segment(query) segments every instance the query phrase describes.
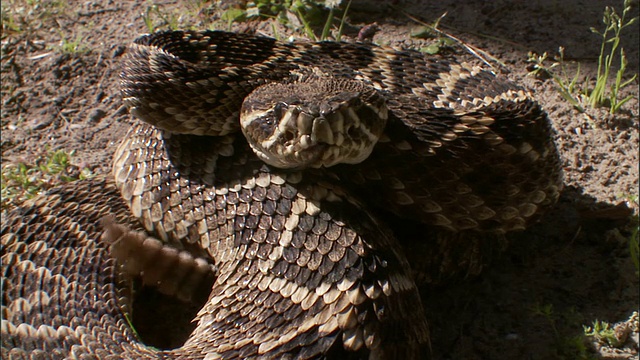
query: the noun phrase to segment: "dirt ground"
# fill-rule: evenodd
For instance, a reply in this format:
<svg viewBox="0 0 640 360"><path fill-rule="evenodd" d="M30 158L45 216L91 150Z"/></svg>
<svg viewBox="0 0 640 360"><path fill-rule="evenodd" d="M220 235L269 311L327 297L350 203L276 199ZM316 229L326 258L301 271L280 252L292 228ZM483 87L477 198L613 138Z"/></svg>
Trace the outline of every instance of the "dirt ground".
<svg viewBox="0 0 640 360"><path fill-rule="evenodd" d="M630 256L629 243L632 214L638 215L638 79L621 94L635 96L614 116L605 109L588 109L582 114L561 97L553 80L527 76L527 52L556 54L562 45L569 74L574 74L580 62L580 78L595 76L601 41L588 28L602 28L601 18L606 4L622 10L622 1L579 0L483 1L370 1L358 0L351 7L345 40L352 41L362 26L376 22L381 28L372 40L376 43L418 48L436 40L411 38L418 25L407 14L431 24L446 11L439 28L499 59L505 66L495 70L531 88L550 115L557 131L556 140L564 162L566 188L556 209L530 230L514 236L508 251L476 278L422 291L431 329L434 359L630 359L638 357L638 317L628 320L638 308L638 277ZM76 151L71 161L81 168L87 167L97 174L110 172L112 152L131 122L119 96L118 78L120 62L127 43L148 30L145 17L158 29L166 29L168 22L180 28L229 28L219 16L232 2L156 1L151 12L152 1L37 1L15 0L2 2L2 164L31 163L52 150ZM623 345L614 348L584 336L583 325L592 326L596 319L619 325L615 328ZM251 30L267 35L304 37L272 20L231 24L234 30ZM638 70L638 23L625 30L623 44L631 73ZM632 16L638 16L638 1L633 2ZM463 53L464 49L454 45L454 50Z"/></svg>

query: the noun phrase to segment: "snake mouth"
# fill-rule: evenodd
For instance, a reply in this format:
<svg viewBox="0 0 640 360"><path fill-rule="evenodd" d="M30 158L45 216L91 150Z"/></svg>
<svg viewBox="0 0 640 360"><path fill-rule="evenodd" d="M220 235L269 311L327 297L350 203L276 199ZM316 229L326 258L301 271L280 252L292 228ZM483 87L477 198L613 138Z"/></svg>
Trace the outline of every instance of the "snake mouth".
<svg viewBox="0 0 640 360"><path fill-rule="evenodd" d="M361 87L355 88L355 84L339 82L330 89L309 89L308 84L270 84L258 89L244 100L241 112L241 128L254 152L265 162L279 168L300 169L310 167L328 167L342 163L354 164L364 161L371 153L385 127L388 115L385 100L374 91L363 92ZM334 90L337 85L343 86L338 90ZM299 94L312 94L304 97ZM273 100L279 95L278 101Z"/></svg>
<svg viewBox="0 0 640 360"><path fill-rule="evenodd" d="M259 132L249 126L243 127L250 144L255 153L268 164L281 168L329 167L341 163L355 164L361 162L369 156L380 135L377 130L372 131L361 119L362 114L371 116L372 110L366 106L354 107L349 104L344 104L338 108L327 111L315 111L300 105L286 105L281 103L275 107L273 112L259 115L254 114L255 118L259 123ZM261 141L257 136L269 131L271 136L263 137ZM383 116L386 121L386 112L382 115L375 112L376 119ZM271 118L275 116L277 120Z"/></svg>

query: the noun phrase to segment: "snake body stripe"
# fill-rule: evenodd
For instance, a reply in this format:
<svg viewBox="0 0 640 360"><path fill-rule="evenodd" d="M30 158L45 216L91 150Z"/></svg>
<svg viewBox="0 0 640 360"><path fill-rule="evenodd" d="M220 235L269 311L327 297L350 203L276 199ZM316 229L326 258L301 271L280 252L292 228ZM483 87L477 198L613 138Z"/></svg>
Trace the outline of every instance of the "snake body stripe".
<svg viewBox="0 0 640 360"><path fill-rule="evenodd" d="M208 302L198 314L198 325L192 337L185 345L191 356L213 351L230 358L259 354L266 357L311 358L337 347L375 358L389 358L403 353L412 358L423 352L428 332L424 316L419 309L411 312L407 310L420 304L416 286L411 277L408 264L393 236L384 224L367 212L365 207L320 172L310 179L303 173L285 172L265 166L251 151L242 137L229 135L225 137L204 137L164 133L147 125L139 125L132 130L116 153L114 173L125 200L140 217L147 230L178 246L200 245L219 270ZM167 217L180 212L179 221L171 221ZM152 168L147 163L161 164Z"/></svg>
<svg viewBox="0 0 640 360"><path fill-rule="evenodd" d="M126 277L108 254L107 244L116 239L97 240L101 234L97 225L103 216L116 214L116 222L138 229L110 182L87 181L70 184L39 200L30 211L42 212L32 220L39 232L50 236L39 241L32 236L35 230L24 225L18 212L9 214L10 221L3 225L3 272L12 291L3 298L3 306L9 315L3 320L3 353L15 357L24 356L34 350L44 359L95 354L100 358L248 358L340 358L347 351L358 358L392 358L403 354L410 359L425 356L428 329L415 285L409 274L407 261L387 228L328 178L320 186L308 183L299 175L274 171L257 160L243 140L214 141L189 135L173 135L165 140L159 130L140 124L130 132L117 154L116 178L120 189L133 212L139 212L148 231L180 248L190 248L196 242L206 245L198 255L208 254L218 267L217 279L207 304L200 312L196 329L185 345L175 350L159 352L143 345L129 329L124 297L129 287L115 280ZM57 294L77 296L81 302L66 302L68 308L41 304L23 295L30 290L52 299ZM67 261L61 252L44 251L57 241L75 249L67 255L81 263L90 262L92 267L58 267L54 263ZM85 281L96 293L71 292L61 281L75 287ZM202 157L211 151L216 177L210 173ZM29 268L31 259L38 259L38 269L30 281ZM149 188L167 193L150 197L139 190ZM178 220L156 219L155 214L178 215ZM76 232L87 238L80 242L73 241ZM65 271L52 278L49 268ZM31 304L32 311L25 313L20 304ZM98 249L83 256L82 251L93 248ZM124 183L137 185L123 191ZM93 302L96 297L107 296L106 300ZM132 230L130 236L137 236L141 232ZM47 353L47 349L55 349L56 354ZM156 206L167 208L154 212ZM202 156L194 158L192 150Z"/></svg>
<svg viewBox="0 0 640 360"><path fill-rule="evenodd" d="M113 180L96 179L66 185L3 216L2 245L3 298L2 355L9 358L120 358L213 359L217 358L296 359L328 358L421 359L428 354L428 328L413 274L423 264L438 271L455 272L466 266L470 274L482 267L482 253L487 244L501 243L503 233L526 228L556 201L562 186L562 173L549 119L528 91L484 69L441 56L427 56L419 52L357 43L286 43L262 37L215 31L171 31L142 36L130 46L121 77L124 102L143 123L135 124L115 153ZM257 119L240 119L243 101L261 118L283 101L276 96L255 97L268 86L293 86L322 77L338 79L336 83L365 85L374 102L340 94L318 107L321 122L296 117L283 110L285 125L302 126L304 146L292 149L302 152L313 138L339 144L350 130L361 127L365 153L355 154L355 163L316 168L285 170L262 162L240 130ZM132 286L140 280L186 301L208 285L209 298L196 317L196 328L184 345L163 351L144 345L130 326ZM359 118L369 116L379 128L375 131ZM275 144L284 134L274 134L266 144ZM414 228L428 231L428 236L415 236ZM423 275L429 281L440 276ZM404 252L410 251L411 265Z"/></svg>
<svg viewBox="0 0 640 360"><path fill-rule="evenodd" d="M552 140L553 128L543 109L525 89L482 68L441 56L427 56L419 52L361 43L309 42L287 43L263 37L217 31L189 32L176 31L152 34L138 39L131 49L129 59L122 77L125 101L140 119L172 132L216 135L239 131L238 110L243 101L253 108L262 103L262 109L276 108L286 94L304 90L305 84L295 84L310 71L317 76L360 81L381 91L387 100L389 118L382 138L365 161L357 166L345 165L333 170L354 192L403 217L407 216L454 232L467 229L503 233L524 229L555 203L562 188L562 173L558 153ZM311 154L309 158L328 158L330 164L337 153L330 147L328 155ZM285 157L272 164L281 167L292 167ZM352 154L346 140L342 146L345 154ZM362 161L362 154L356 154L350 163ZM359 143L351 148L371 149Z"/></svg>
<svg viewBox="0 0 640 360"><path fill-rule="evenodd" d="M62 359L72 357L81 358L120 359L123 353L130 353L134 359L150 354L139 344L126 319L131 313L130 295L125 277L119 275L118 269L105 244L100 241L101 231L99 223L103 216L110 214L120 222L139 229L112 181L96 180L82 181L50 191L48 195L40 197L9 213L3 214L1 247L3 284L2 307L2 359Z"/></svg>

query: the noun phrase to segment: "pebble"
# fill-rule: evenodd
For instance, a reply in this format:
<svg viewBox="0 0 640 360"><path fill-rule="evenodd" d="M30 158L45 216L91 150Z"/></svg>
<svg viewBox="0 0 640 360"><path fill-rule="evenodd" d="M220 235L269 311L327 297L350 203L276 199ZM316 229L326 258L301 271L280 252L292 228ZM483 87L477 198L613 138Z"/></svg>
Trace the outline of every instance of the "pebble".
<svg viewBox="0 0 640 360"><path fill-rule="evenodd" d="M112 53L112 57L115 58L121 55L125 52L126 48L124 45L119 45L115 47Z"/></svg>
<svg viewBox="0 0 640 360"><path fill-rule="evenodd" d="M96 122L103 118L106 114L106 113L103 109L99 108L95 108L89 113L88 117L88 121L91 122Z"/></svg>
<svg viewBox="0 0 640 360"><path fill-rule="evenodd" d="M507 334L505 337L506 340L512 340L510 341L517 340L519 339L519 335L514 333L509 333L511 334Z"/></svg>

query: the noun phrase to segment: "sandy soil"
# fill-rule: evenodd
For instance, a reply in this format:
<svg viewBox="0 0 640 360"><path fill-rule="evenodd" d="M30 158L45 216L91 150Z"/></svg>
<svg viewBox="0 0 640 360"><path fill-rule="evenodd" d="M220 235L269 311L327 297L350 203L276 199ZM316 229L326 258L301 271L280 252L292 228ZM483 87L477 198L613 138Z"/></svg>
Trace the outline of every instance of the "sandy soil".
<svg viewBox="0 0 640 360"><path fill-rule="evenodd" d="M354 1L346 31L347 40L353 40L361 26L377 22L381 29L372 40L378 43L420 48L435 39L418 40L409 36L419 25L406 16L405 12L430 24L447 11L440 28L469 44L484 50L506 64L496 70L530 87L548 112L557 130L556 140L563 157L566 189L556 209L527 232L514 236L509 251L477 278L437 287L425 288L423 298L431 326L433 357L437 359L571 359L588 358L629 359L638 357L638 319L627 320L638 307L638 277L629 252L630 222L638 213L638 80L628 87L621 96L635 95L616 115L609 115L606 109L589 109L582 114L561 98L553 81L527 76L527 52L557 54L558 47L564 47L569 74L576 72L575 62L581 63L581 78L595 75L600 41L588 28L600 27L604 5L611 5L622 11L622 1L553 0L517 1L397 1L369 2ZM156 1L158 11L149 11L152 2L120 1L2 1L2 164L31 163L48 152L59 149L76 152L71 161L80 168L87 167L97 174L110 172L112 152L131 122L118 91L119 66L125 45L148 29L143 18L148 17L158 29L167 28L167 21L181 28L228 28L219 16L229 4L168 1ZM616 324L623 344L613 349L584 336L583 325L591 325L596 319ZM249 30L268 35L304 37L273 21L232 24L235 30ZM631 71L638 70L638 23L627 29L623 43ZM631 13L638 14L637 0ZM463 48L456 46L452 50L463 53Z"/></svg>

